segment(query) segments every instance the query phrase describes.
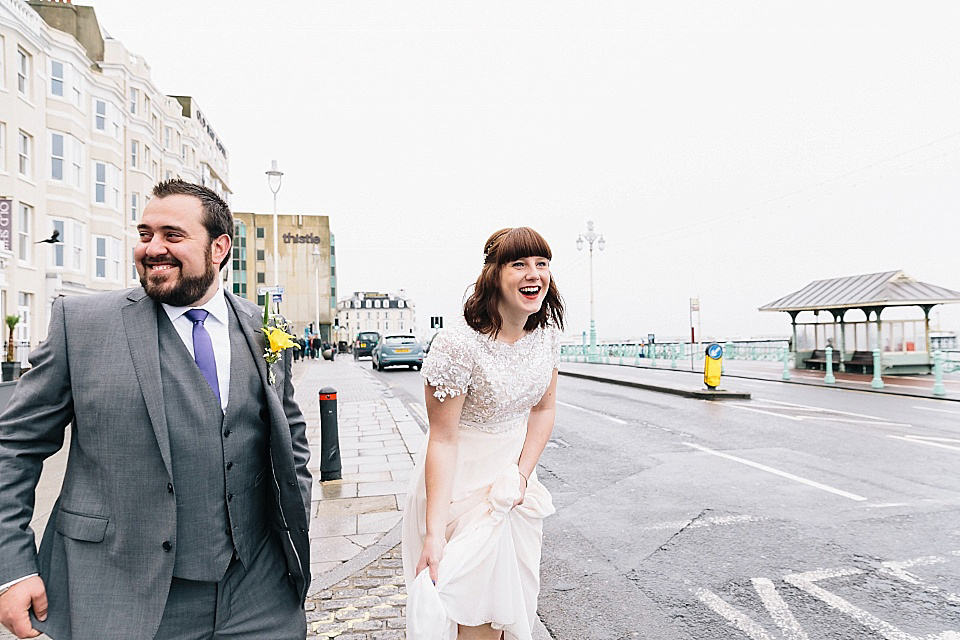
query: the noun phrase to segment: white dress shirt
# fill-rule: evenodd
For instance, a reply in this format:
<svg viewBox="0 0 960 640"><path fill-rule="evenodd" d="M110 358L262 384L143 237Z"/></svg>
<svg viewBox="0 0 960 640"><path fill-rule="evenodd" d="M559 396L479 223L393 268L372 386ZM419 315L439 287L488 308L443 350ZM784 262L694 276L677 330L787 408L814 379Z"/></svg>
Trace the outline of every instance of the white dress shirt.
<svg viewBox="0 0 960 640"><path fill-rule="evenodd" d="M221 408L225 412L228 403L231 359L229 329L229 310L222 287L218 287L212 299L200 306L175 307L165 304L161 304L190 354L194 358L193 335L193 322L185 315L187 311L196 308L208 311L209 315L203 324L210 336L215 356L221 403Z"/></svg>

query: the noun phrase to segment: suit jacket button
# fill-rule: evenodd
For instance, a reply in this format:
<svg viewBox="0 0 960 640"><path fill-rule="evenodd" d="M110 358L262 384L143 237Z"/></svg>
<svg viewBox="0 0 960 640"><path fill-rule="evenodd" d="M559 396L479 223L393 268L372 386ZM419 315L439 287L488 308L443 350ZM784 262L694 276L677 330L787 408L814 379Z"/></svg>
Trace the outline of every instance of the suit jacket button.
<svg viewBox="0 0 960 640"><path fill-rule="evenodd" d="M168 483L167 487L168 493L172 493L174 492L174 488L172 484L173 483Z"/></svg>
<svg viewBox="0 0 960 640"><path fill-rule="evenodd" d="M223 432L223 436L226 438L227 436L228 438L231 433L232 432L228 429Z"/></svg>
<svg viewBox="0 0 960 640"><path fill-rule="evenodd" d="M172 543L169 541L164 541L162 544L162 548L167 552L171 551L173 547Z"/></svg>
<svg viewBox="0 0 960 640"><path fill-rule="evenodd" d="M234 497L234 495L232 494L228 494L227 497L228 503L230 500L231 502Z"/></svg>
<svg viewBox="0 0 960 640"><path fill-rule="evenodd" d="M225 469L230 470L233 468L234 464L233 462L228 462Z"/></svg>

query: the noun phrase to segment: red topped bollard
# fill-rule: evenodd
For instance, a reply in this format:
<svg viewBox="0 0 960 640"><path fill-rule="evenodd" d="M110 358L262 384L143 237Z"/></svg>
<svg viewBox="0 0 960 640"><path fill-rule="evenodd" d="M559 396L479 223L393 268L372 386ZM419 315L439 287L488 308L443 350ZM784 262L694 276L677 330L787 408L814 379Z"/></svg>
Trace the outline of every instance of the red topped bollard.
<svg viewBox="0 0 960 640"><path fill-rule="evenodd" d="M320 481L341 480L341 460L339 446L337 407L337 390L326 386L319 391L320 419L321 442L320 453Z"/></svg>

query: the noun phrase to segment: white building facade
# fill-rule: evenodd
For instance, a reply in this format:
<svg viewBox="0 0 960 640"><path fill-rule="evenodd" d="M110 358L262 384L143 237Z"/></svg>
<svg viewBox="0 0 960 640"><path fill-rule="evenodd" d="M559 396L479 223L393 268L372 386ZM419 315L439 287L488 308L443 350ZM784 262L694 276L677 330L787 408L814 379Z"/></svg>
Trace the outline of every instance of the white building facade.
<svg viewBox="0 0 960 640"><path fill-rule="evenodd" d="M139 218L155 182L175 177L207 185L229 200L227 151L192 98L167 96L151 81L149 65L118 42L103 35L92 7L52 1L0 0L0 316L17 314L22 319L16 329L17 359L25 361L26 354L46 336L49 310L55 298L134 286L139 282L132 262ZM43 243L55 234L58 242Z"/></svg>
<svg viewBox="0 0 960 640"><path fill-rule="evenodd" d="M417 331L415 305L402 290L395 294L372 292L355 292L350 298L338 301L335 324L339 341L353 342L359 333L365 331L375 331L383 335L390 333L402 333L415 335Z"/></svg>

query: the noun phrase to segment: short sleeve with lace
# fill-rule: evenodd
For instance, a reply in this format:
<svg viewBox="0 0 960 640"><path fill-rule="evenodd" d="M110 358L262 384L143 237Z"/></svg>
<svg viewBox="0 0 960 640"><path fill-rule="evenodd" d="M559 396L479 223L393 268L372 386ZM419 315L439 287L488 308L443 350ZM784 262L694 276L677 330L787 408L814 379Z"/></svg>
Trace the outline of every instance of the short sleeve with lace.
<svg viewBox="0 0 960 640"><path fill-rule="evenodd" d="M531 409L543 396L549 385L558 362L560 332L552 327L537 328L512 344L499 341L473 330L461 319L438 334L425 361L421 372L427 384L434 387L434 395L442 401L448 397L465 394L459 428L479 430L492 433L505 433L524 426Z"/></svg>
<svg viewBox="0 0 960 640"><path fill-rule="evenodd" d="M445 398L467 393L470 386L475 357L471 336L464 331L465 326L454 326L440 331L434 339L429 352L424 361L421 374L427 384L435 388L433 395L442 402Z"/></svg>

